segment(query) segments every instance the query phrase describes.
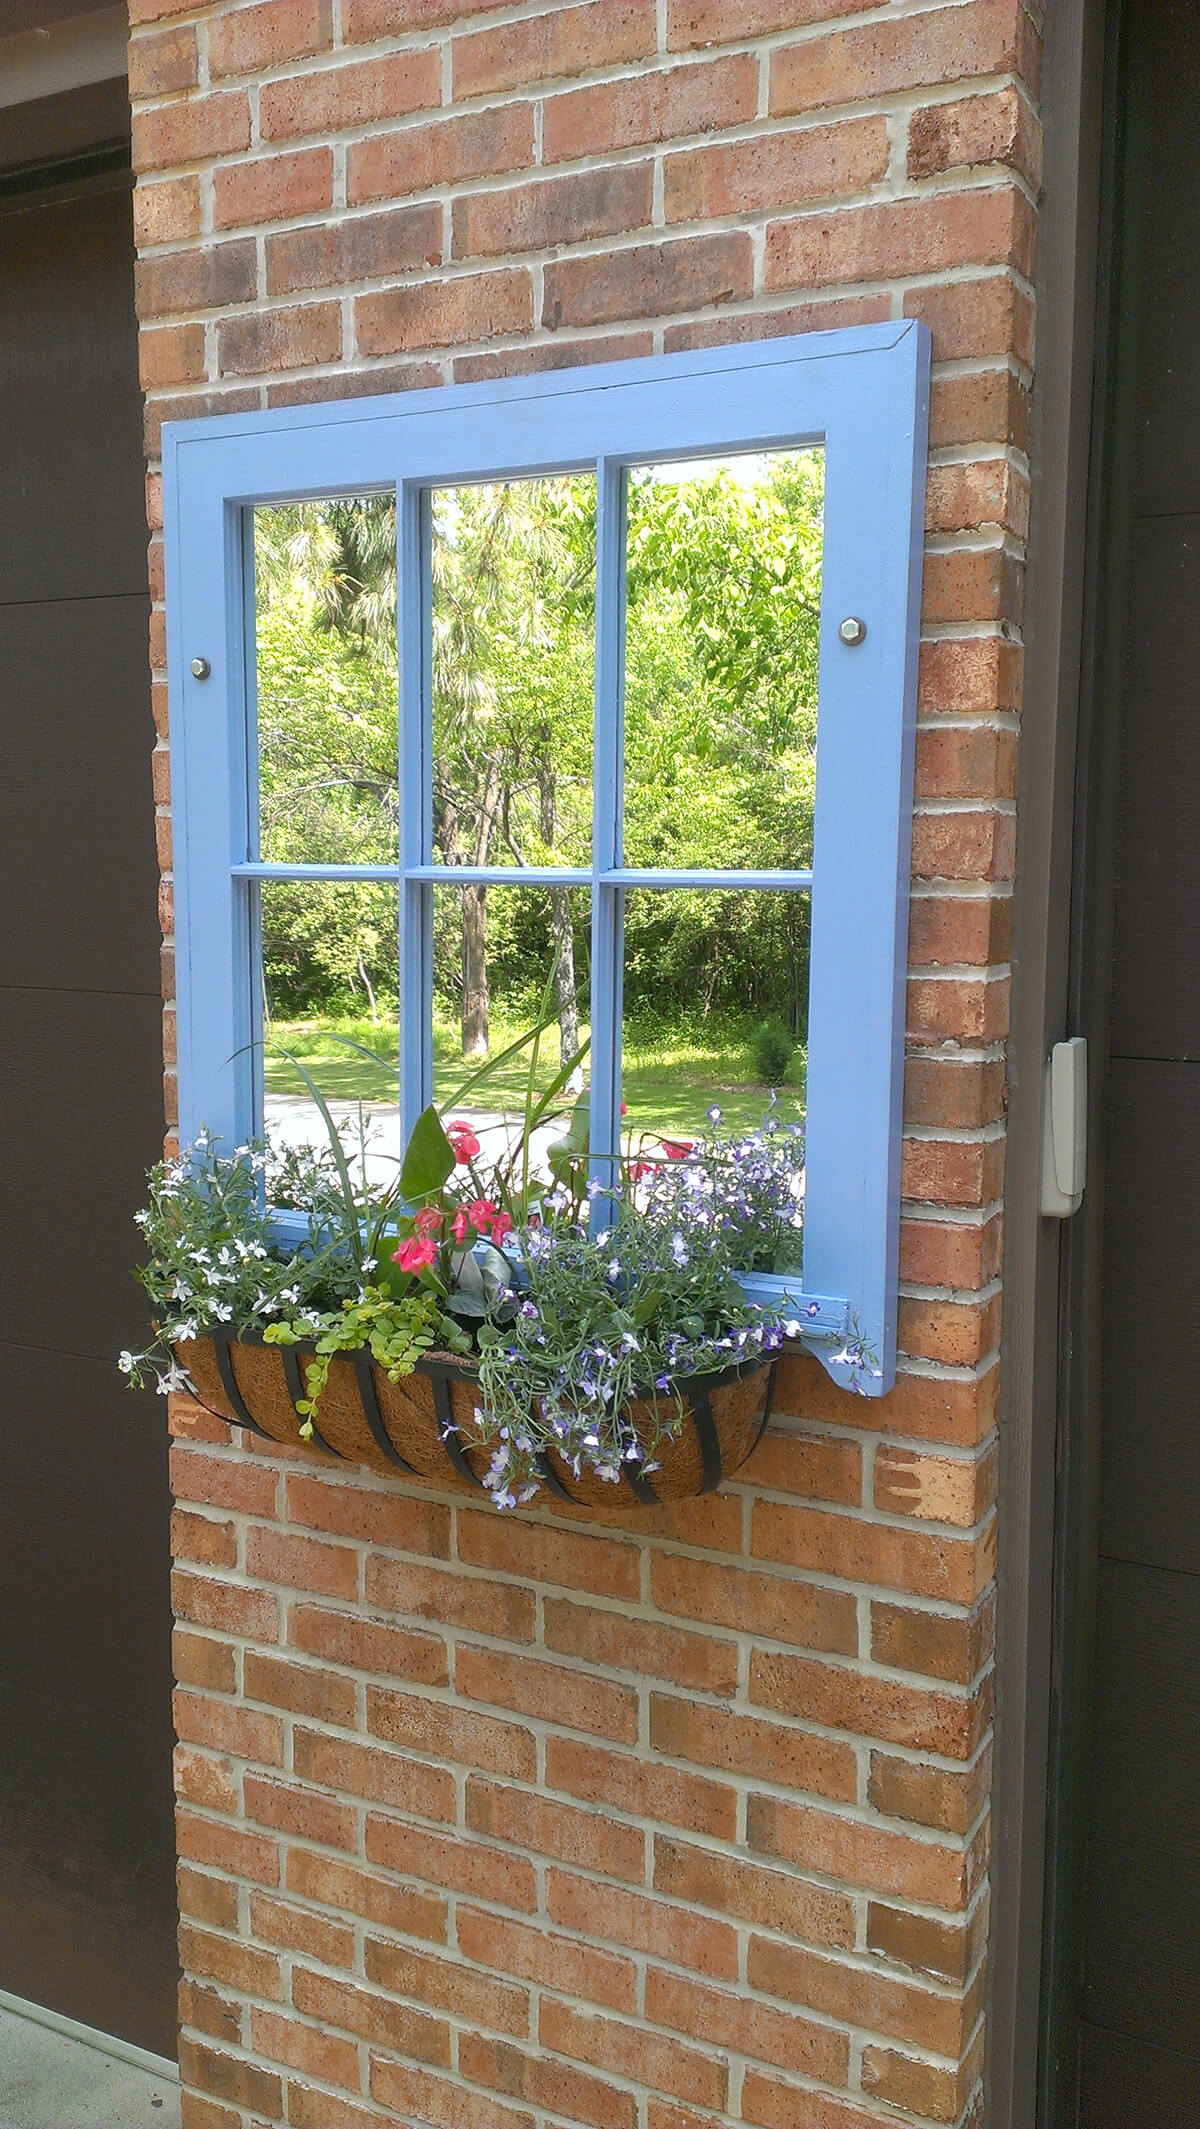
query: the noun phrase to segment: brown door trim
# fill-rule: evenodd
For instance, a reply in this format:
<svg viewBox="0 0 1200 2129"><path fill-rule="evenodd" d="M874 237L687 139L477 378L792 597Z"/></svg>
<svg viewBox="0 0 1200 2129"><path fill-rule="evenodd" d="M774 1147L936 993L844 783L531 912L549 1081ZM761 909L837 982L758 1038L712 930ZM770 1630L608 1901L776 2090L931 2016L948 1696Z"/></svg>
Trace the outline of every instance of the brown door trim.
<svg viewBox="0 0 1200 2129"><path fill-rule="evenodd" d="M1001 1434L997 1752L994 1803L988 2083L990 2129L1028 2129L1037 2120L1050 1732L1056 1476L1063 1359L1061 1335L1062 1224L1039 1218L1042 1082L1047 1048L1068 1032L1072 875L1087 563L1086 534L1093 406L1104 92L1105 0L1064 0L1047 11L1042 103L1046 163L1039 235L1038 302L1039 322L1032 457L1033 501L1024 625L1026 647L1013 963L1013 1020L1008 1059L1010 1100L1006 1179L1005 1315Z"/></svg>

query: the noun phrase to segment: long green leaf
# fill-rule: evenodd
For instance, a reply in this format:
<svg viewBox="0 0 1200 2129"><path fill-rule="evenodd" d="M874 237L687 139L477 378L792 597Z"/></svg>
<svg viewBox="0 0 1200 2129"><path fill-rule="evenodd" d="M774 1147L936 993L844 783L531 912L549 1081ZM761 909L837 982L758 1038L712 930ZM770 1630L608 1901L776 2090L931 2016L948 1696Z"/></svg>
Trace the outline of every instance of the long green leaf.
<svg viewBox="0 0 1200 2129"><path fill-rule="evenodd" d="M317 1106L326 1130L331 1154L336 1166L346 1215L347 1238L360 1272L363 1258L358 1201L335 1121L319 1086L300 1059L284 1047L272 1044L274 1051L292 1065L301 1078Z"/></svg>
<svg viewBox="0 0 1200 2129"><path fill-rule="evenodd" d="M415 1122L406 1147L398 1183L399 1196L411 1200L423 1200L441 1188L457 1164L457 1158L444 1130L436 1108L430 1105L419 1116Z"/></svg>

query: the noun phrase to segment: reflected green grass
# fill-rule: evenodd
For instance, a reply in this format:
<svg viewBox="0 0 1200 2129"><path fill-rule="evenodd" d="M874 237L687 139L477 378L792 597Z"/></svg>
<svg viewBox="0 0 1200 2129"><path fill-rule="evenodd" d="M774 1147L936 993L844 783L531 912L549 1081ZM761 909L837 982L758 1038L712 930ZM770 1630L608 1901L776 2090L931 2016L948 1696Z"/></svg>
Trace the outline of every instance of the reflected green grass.
<svg viewBox="0 0 1200 2129"><path fill-rule="evenodd" d="M753 1022L720 1022L711 1016L692 1022L626 1026L623 1081L627 1130L695 1137L703 1128L706 1108L719 1105L726 1127L749 1127L762 1118L769 1090L756 1078L750 1048ZM395 1022L383 1015L377 1020L350 1017L273 1023L268 1043L293 1051L329 1098L385 1102L396 1100L395 1064L367 1059L344 1046L348 1040L393 1059L399 1046ZM521 1109L527 1083L529 1050L498 1067L472 1099L472 1106ZM469 1073L459 1053L457 1029L447 1021L435 1022L435 1085L438 1102L448 1100ZM805 1053L800 1048L793 1059L779 1101L779 1116L789 1119L803 1113ZM268 1047L265 1075L269 1092L305 1094L304 1084L295 1067ZM558 1069L557 1033L552 1028L543 1039L537 1078L540 1087L548 1086ZM518 1038L528 1024L492 1017L492 1050L495 1055Z"/></svg>

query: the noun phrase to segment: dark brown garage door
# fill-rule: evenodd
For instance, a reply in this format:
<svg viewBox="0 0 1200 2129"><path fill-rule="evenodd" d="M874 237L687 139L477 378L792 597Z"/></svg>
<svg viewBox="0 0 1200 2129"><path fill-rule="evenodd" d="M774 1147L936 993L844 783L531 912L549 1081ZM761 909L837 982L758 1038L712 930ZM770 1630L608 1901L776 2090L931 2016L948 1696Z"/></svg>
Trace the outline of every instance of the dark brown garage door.
<svg viewBox="0 0 1200 2129"><path fill-rule="evenodd" d="M143 1169L162 1143L156 897L149 771L145 534L129 183L92 177L80 187L0 197L0 1400L0 1987L163 2054L174 2054L173 1864L170 1804L168 1512L163 1404L125 1391L111 1356L145 1337L145 1318L128 1272Z"/></svg>
<svg viewBox="0 0 1200 2129"><path fill-rule="evenodd" d="M1115 897L1105 1159L1094 1654L1089 1739L1077 1803L1085 1822L1078 2043L1062 2117L1074 2129L1195 2129L1200 2119L1200 119L1200 11L1192 0L1126 6L1115 108L1120 132L1115 187L1117 274L1108 509L1112 606L1122 640L1115 654Z"/></svg>

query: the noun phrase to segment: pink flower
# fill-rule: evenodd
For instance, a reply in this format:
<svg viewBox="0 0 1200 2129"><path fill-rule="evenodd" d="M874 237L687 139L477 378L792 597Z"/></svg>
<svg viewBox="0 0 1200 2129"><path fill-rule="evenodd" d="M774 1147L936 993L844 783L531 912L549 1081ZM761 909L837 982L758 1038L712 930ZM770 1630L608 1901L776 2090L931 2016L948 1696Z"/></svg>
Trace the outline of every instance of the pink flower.
<svg viewBox="0 0 1200 2129"><path fill-rule="evenodd" d="M478 1156L481 1150L480 1142L467 1123L461 1121L454 1121L445 1126L445 1132L454 1153L457 1164L465 1165Z"/></svg>
<svg viewBox="0 0 1200 2129"><path fill-rule="evenodd" d="M663 1139L661 1143L664 1151L670 1159L684 1159L693 1149L693 1141L674 1141Z"/></svg>
<svg viewBox="0 0 1200 2129"><path fill-rule="evenodd" d="M465 1209L460 1208L455 1214L452 1226L453 1239L456 1245L461 1246L467 1237L470 1223Z"/></svg>
<svg viewBox="0 0 1200 2129"><path fill-rule="evenodd" d="M466 1210L468 1218L479 1232L484 1232L496 1216L497 1209L487 1198L479 1198L468 1204Z"/></svg>
<svg viewBox="0 0 1200 2129"><path fill-rule="evenodd" d="M442 1224L444 1215L437 1207L424 1207L417 1212L414 1222L416 1233L424 1238L435 1234Z"/></svg>
<svg viewBox="0 0 1200 2129"><path fill-rule="evenodd" d="M501 1245L505 1237L512 1231L513 1223L507 1212L501 1210L494 1215L491 1228L491 1237L493 1244L497 1246Z"/></svg>
<svg viewBox="0 0 1200 2129"><path fill-rule="evenodd" d="M393 1259L404 1272L416 1272L432 1264L437 1256L437 1244L428 1237L414 1236L401 1243L393 1255Z"/></svg>

